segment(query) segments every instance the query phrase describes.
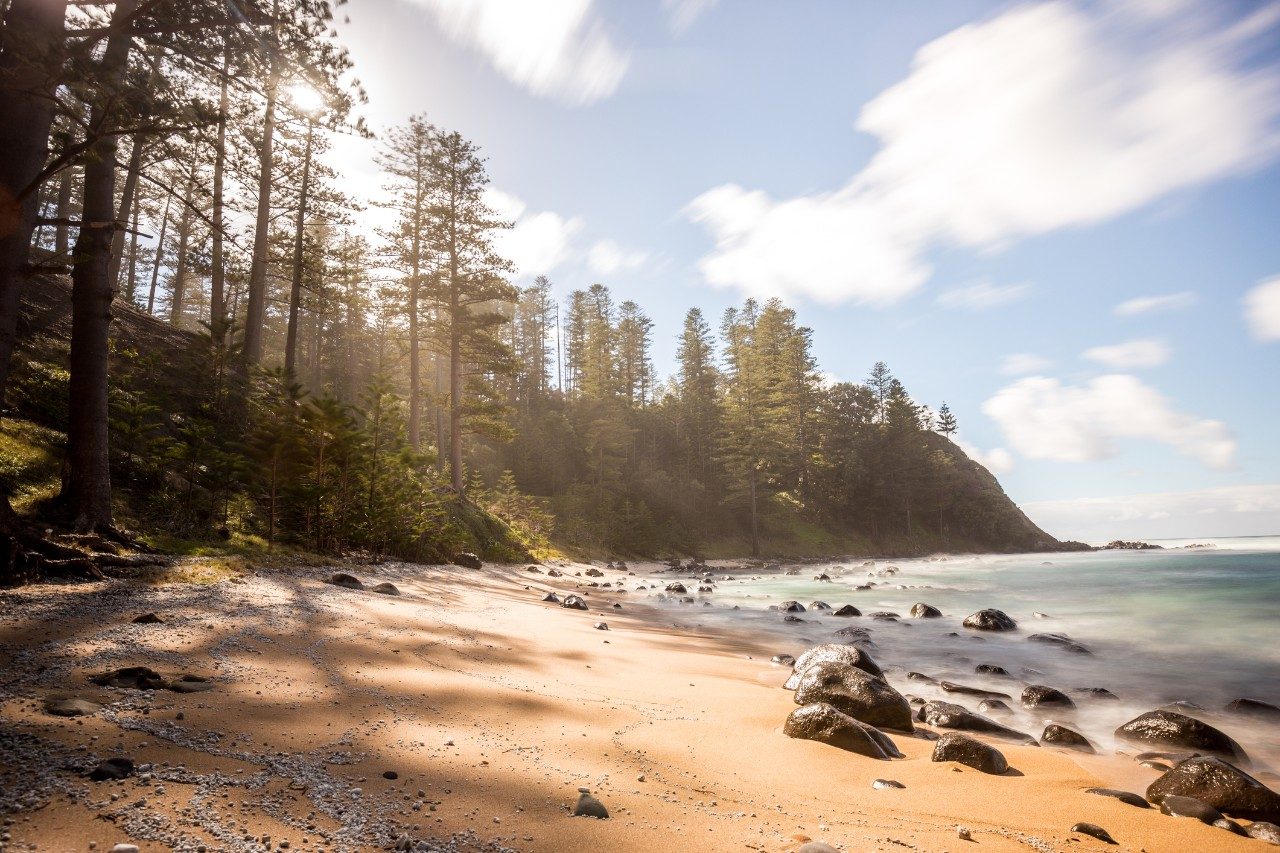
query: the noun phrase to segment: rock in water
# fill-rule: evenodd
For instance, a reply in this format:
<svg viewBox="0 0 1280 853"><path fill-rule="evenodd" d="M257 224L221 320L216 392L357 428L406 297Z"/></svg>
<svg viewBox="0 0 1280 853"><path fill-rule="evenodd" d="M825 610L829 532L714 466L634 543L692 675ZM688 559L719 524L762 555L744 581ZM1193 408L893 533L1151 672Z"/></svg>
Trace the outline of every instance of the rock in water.
<svg viewBox="0 0 1280 853"><path fill-rule="evenodd" d="M996 749L966 735L954 732L949 732L938 739L932 754L932 760L936 762L953 761L989 774L998 775L1005 773L1009 768L1006 758Z"/></svg>
<svg viewBox="0 0 1280 853"><path fill-rule="evenodd" d="M116 669L90 676L90 681L101 686L150 690L162 689L166 687L166 681L155 671L143 666L135 666Z"/></svg>
<svg viewBox="0 0 1280 853"><path fill-rule="evenodd" d="M975 667L975 673L996 676L1007 677L1009 674L1006 669L1000 666L992 664L980 664Z"/></svg>
<svg viewBox="0 0 1280 853"><path fill-rule="evenodd" d="M963 622L963 626L971 629L987 631L1011 631L1017 629L1017 623L1003 612L997 609L983 609L967 617Z"/></svg>
<svg viewBox="0 0 1280 853"><path fill-rule="evenodd" d="M1054 688L1043 685L1030 685L1024 689L1020 699L1022 706L1027 709L1045 708L1064 709L1075 709L1075 703L1063 692Z"/></svg>
<svg viewBox="0 0 1280 853"><path fill-rule="evenodd" d="M131 621L135 624L158 624L163 623L163 619L153 612L147 612L136 617Z"/></svg>
<svg viewBox="0 0 1280 853"><path fill-rule="evenodd" d="M1220 730L1201 721L1174 711L1156 710L1141 715L1117 728L1114 735L1119 739L1133 744L1165 746L1210 754L1232 761L1247 762L1248 758L1241 746Z"/></svg>
<svg viewBox="0 0 1280 853"><path fill-rule="evenodd" d="M1039 633L1028 636L1028 641L1054 645L1077 654L1092 655L1091 651L1083 645L1062 634L1056 633Z"/></svg>
<svg viewBox="0 0 1280 853"><path fill-rule="evenodd" d="M1158 804L1169 795L1193 798L1237 818L1274 822L1280 821L1280 796L1255 778L1222 760L1214 757L1197 757L1182 761L1150 785L1146 793L1148 800Z"/></svg>
<svg viewBox="0 0 1280 853"><path fill-rule="evenodd" d="M807 649L795 663L793 672L785 684L785 689L796 689L805 670L812 665L822 662L835 661L847 664L877 677L883 677L882 670L869 655L857 648L838 644L824 644Z"/></svg>
<svg viewBox="0 0 1280 853"><path fill-rule="evenodd" d="M61 698L59 699L47 699L44 704L45 712L54 716L69 717L87 716L95 714L102 706L96 703L77 698Z"/></svg>
<svg viewBox="0 0 1280 853"><path fill-rule="evenodd" d="M1096 751L1088 739L1079 733L1066 727L1056 724L1050 724L1045 728L1041 738L1042 743L1050 744L1094 754Z"/></svg>
<svg viewBox="0 0 1280 853"><path fill-rule="evenodd" d="M565 608L580 610L584 611L589 610L588 606L584 599L577 595L569 594L563 600L561 606Z"/></svg>
<svg viewBox="0 0 1280 853"><path fill-rule="evenodd" d="M942 615L941 611L935 607L921 602L913 604L910 613L913 618L940 618Z"/></svg>
<svg viewBox="0 0 1280 853"><path fill-rule="evenodd" d="M873 727L857 720L826 703L815 703L796 709L790 713L783 727L784 734L792 738L813 740L863 755L883 760L903 757L891 739Z"/></svg>
<svg viewBox="0 0 1280 853"><path fill-rule="evenodd" d="M830 605L825 602L818 600L820 601L812 601L808 608L813 611L828 611L832 609Z"/></svg>
<svg viewBox="0 0 1280 853"><path fill-rule="evenodd" d="M783 612L792 613L797 613L806 612L804 605L797 601L789 600L790 601L785 601L778 605L778 609Z"/></svg>
<svg viewBox="0 0 1280 853"><path fill-rule="evenodd" d="M1244 831L1236 824L1229 820L1216 809L1209 805L1196 799L1184 796L1168 795L1163 798L1159 805L1162 813L1171 816L1193 818L1205 824L1219 827L1238 834L1245 835Z"/></svg>
<svg viewBox="0 0 1280 853"><path fill-rule="evenodd" d="M1273 722L1280 722L1280 707L1260 700L1249 698L1238 698L1227 704L1224 710L1237 715L1251 717L1261 720Z"/></svg>
<svg viewBox="0 0 1280 853"><path fill-rule="evenodd" d="M1087 835L1111 845L1116 845L1117 843L1109 833L1103 828L1091 823L1082 822L1076 824L1071 827L1070 832Z"/></svg>
<svg viewBox="0 0 1280 853"><path fill-rule="evenodd" d="M122 780L133 774L134 768L134 763L132 759L125 757L116 757L102 761L88 773L88 777L94 781Z"/></svg>
<svg viewBox="0 0 1280 853"><path fill-rule="evenodd" d="M482 562L478 555L468 552L462 552L453 557L452 562L456 565L466 568L473 569L478 569L482 568Z"/></svg>
<svg viewBox="0 0 1280 853"><path fill-rule="evenodd" d="M605 819L609 818L609 814L605 806L597 799L589 793L585 792L581 792L578 800L573 810L573 815L591 817L601 819Z"/></svg>
<svg viewBox="0 0 1280 853"><path fill-rule="evenodd" d="M687 589L681 582L674 582L669 584L665 587L665 591L680 594L687 594Z"/></svg>
<svg viewBox="0 0 1280 853"><path fill-rule="evenodd" d="M891 789L905 789L905 785L897 780L877 779L871 783L871 787L878 790Z"/></svg>
<svg viewBox="0 0 1280 853"><path fill-rule="evenodd" d="M1253 823L1245 829L1247 835L1251 838L1265 841L1273 845L1280 845L1280 826L1270 822L1260 821Z"/></svg>
<svg viewBox="0 0 1280 853"><path fill-rule="evenodd" d="M939 682L941 689L947 692L960 694L977 696L985 698L1004 699L1008 699L1012 698L1008 694L959 684L944 680Z"/></svg>
<svg viewBox="0 0 1280 853"><path fill-rule="evenodd" d="M363 583L357 578L352 575L345 573L336 573L331 576L327 582L329 584L349 589L360 590L364 588Z"/></svg>
<svg viewBox="0 0 1280 853"><path fill-rule="evenodd" d="M1004 715L1012 715L1014 710L1006 703L998 699L984 699L979 703L978 708L979 712L986 713L992 713Z"/></svg>
<svg viewBox="0 0 1280 853"><path fill-rule="evenodd" d="M833 611L832 615L839 617L854 617L861 616L861 613L855 606L847 604Z"/></svg>
<svg viewBox="0 0 1280 853"><path fill-rule="evenodd" d="M1144 798L1134 793L1113 789L1096 787L1086 789L1086 793L1114 798L1124 803L1138 808L1149 809L1150 805Z"/></svg>
<svg viewBox="0 0 1280 853"><path fill-rule="evenodd" d="M1007 727L986 717L969 711L961 705L938 701L929 701L924 704L917 713L917 720L939 728L943 728L982 732L1021 742L1034 744L1035 740L1030 736Z"/></svg>
<svg viewBox="0 0 1280 853"><path fill-rule="evenodd" d="M795 704L806 705L825 702L854 718L869 725L910 732L913 728L910 705L903 696L881 679L855 667L839 661L823 661L807 667L800 679L794 695Z"/></svg>
<svg viewBox="0 0 1280 853"><path fill-rule="evenodd" d="M399 596L401 591L393 584L389 582L382 582L371 588L372 592L384 595L393 596Z"/></svg>

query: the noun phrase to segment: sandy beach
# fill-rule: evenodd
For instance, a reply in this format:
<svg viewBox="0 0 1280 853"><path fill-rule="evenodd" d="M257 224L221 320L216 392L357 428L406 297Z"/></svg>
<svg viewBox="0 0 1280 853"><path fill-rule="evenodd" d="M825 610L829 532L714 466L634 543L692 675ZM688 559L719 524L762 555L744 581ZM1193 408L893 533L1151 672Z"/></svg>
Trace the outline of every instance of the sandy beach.
<svg viewBox="0 0 1280 853"><path fill-rule="evenodd" d="M1134 851L1258 851L1265 843L1084 792L1103 783L1139 793L1160 774L1123 756L1091 756L995 741L1014 770L1002 777L931 759L930 729L892 737L905 759L882 761L782 735L782 723L796 704L782 686L791 668L769 663L772 654L799 652L722 628L699 627L697 609L673 612L645 604L643 592L588 587L583 566L561 566L562 578L527 572L523 566L464 568L390 564L344 568L367 584L393 583L398 597L326 584L334 568L275 570L209 585L151 586L124 581L25 588L0 594L0 800L7 850L107 850L121 842L147 850L388 850L405 837L427 849L610 851L717 850L791 851L813 839L846 851L1044 851L1110 849ZM148 666L168 678L187 673L212 679L212 689L192 694L96 686L89 675L123 666ZM90 782L85 772L115 755L132 758L138 771L122 781ZM87 716L60 719L43 710L49 697L77 697L103 706ZM570 816L582 787L609 808L609 820ZM540 601L549 590L584 594L589 612ZM1118 848L1069 830L1077 822L1097 823L1117 839ZM873 789L875 779L897 779L905 789ZM147 611L160 615L162 623L134 624ZM610 569L601 582L626 576Z"/></svg>

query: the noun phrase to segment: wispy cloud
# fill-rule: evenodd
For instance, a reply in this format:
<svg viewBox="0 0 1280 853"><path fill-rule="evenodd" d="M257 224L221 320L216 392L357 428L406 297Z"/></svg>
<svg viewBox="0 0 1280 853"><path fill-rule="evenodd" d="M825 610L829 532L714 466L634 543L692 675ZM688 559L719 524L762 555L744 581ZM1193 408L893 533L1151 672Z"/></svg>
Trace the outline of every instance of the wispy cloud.
<svg viewBox="0 0 1280 853"><path fill-rule="evenodd" d="M1026 297L1031 291L1030 285L1023 283L1004 285L998 285L983 281L942 292L934 301L940 306L953 309L986 310L1020 300Z"/></svg>
<svg viewBox="0 0 1280 853"><path fill-rule="evenodd" d="M593 244L587 254L587 264L590 270L599 275L606 276L621 272L633 272L643 266L649 257L648 252L623 249L615 240L603 239Z"/></svg>
<svg viewBox="0 0 1280 853"><path fill-rule="evenodd" d="M1053 363L1050 359L1031 353L1014 353L1005 356L1001 363L1000 372L1005 375L1015 376L1041 372L1051 367Z"/></svg>
<svg viewBox="0 0 1280 853"><path fill-rule="evenodd" d="M877 96L860 111L857 128L878 138L881 147L865 169L836 191L783 199L730 183L696 197L685 212L708 229L716 244L699 266L708 282L754 293L804 294L823 301L892 303L917 290L930 275L926 252L942 244L994 250L1026 236L1101 222L1143 207L1172 193L1255 168L1275 156L1280 138L1280 63L1263 52L1276 25L1274 6L1241 20L1219 20L1217 6L1163 18L1122 2L1095 5L1061 1L1016 6L984 22L961 27L918 50L908 77Z"/></svg>
<svg viewBox="0 0 1280 853"><path fill-rule="evenodd" d="M574 104L588 104L614 94L630 63L629 54L615 44L589 0L416 0L432 12L446 34L458 42L483 53L501 74L534 94Z"/></svg>
<svg viewBox="0 0 1280 853"><path fill-rule="evenodd" d="M524 201L510 194L491 188L485 194L485 203L501 217L515 224L511 229L499 233L495 246L500 255L511 261L516 268L516 280L528 280L538 275L549 273L571 258L573 252L572 241L585 224L580 217L567 217L552 211L529 211Z"/></svg>
<svg viewBox="0 0 1280 853"><path fill-rule="evenodd" d="M1280 340L1280 276L1261 282L1244 296L1245 317L1250 330L1257 339L1266 342Z"/></svg>
<svg viewBox="0 0 1280 853"><path fill-rule="evenodd" d="M667 17L668 26L675 35L682 35L702 17L720 2L718 0L662 0L662 7Z"/></svg>
<svg viewBox="0 0 1280 853"><path fill-rule="evenodd" d="M1164 444L1219 470L1234 466L1237 443L1224 422L1199 417L1177 410L1163 394L1132 375L1114 374L1095 378L1083 385L1066 385L1058 380L1041 376L1026 377L1000 390L983 404L982 410L998 424L1011 448L1027 458L1074 462L1095 461L1118 455L1120 439L1137 439Z"/></svg>
<svg viewBox="0 0 1280 853"><path fill-rule="evenodd" d="M1155 367L1167 363L1172 356L1172 350L1166 343L1153 339L1142 339L1129 341L1113 345L1099 346L1088 349L1081 355L1085 359L1117 369L1131 369Z"/></svg>
<svg viewBox="0 0 1280 853"><path fill-rule="evenodd" d="M1250 485L1187 491L1024 503L1020 507L1039 524L1057 535L1100 542L1116 538L1230 536L1261 531L1274 532L1280 529L1275 519L1280 518L1280 485Z"/></svg>
<svg viewBox="0 0 1280 853"><path fill-rule="evenodd" d="M957 436L953 438L954 442L972 459L982 465L994 474L1006 474L1014 468L1015 464L1012 454L1001 447L996 447L986 452Z"/></svg>
<svg viewBox="0 0 1280 853"><path fill-rule="evenodd" d="M1193 292L1185 291L1176 293L1144 296L1127 300L1115 306L1112 312L1118 316L1134 316L1158 312L1184 309L1196 304L1197 298Z"/></svg>

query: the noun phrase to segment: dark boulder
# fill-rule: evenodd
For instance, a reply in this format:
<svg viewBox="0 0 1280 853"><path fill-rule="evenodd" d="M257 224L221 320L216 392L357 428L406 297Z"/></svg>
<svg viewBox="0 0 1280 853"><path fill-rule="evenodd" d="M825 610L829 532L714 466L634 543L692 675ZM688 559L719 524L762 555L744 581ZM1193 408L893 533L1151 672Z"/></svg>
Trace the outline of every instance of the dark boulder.
<svg viewBox="0 0 1280 853"><path fill-rule="evenodd" d="M334 573L326 583L337 586L349 589L360 590L364 588L363 583L357 578L352 575L345 573Z"/></svg>
<svg viewBox="0 0 1280 853"><path fill-rule="evenodd" d="M1049 724L1043 731L1041 738L1042 743L1076 750L1092 754L1096 751L1088 739L1081 734L1069 728L1056 724Z"/></svg>
<svg viewBox="0 0 1280 853"><path fill-rule="evenodd" d="M915 618L940 618L942 615L941 611L935 607L924 603L918 602L913 605L909 614Z"/></svg>
<svg viewBox="0 0 1280 853"><path fill-rule="evenodd" d="M815 703L794 710L788 717L782 730L788 737L818 741L842 749L882 760L902 757L901 753L889 738L874 727L861 722L827 703Z"/></svg>
<svg viewBox="0 0 1280 853"><path fill-rule="evenodd" d="M1150 805L1144 798L1134 793L1115 789L1096 787L1086 789L1086 793L1113 798L1131 806L1144 809L1149 809Z"/></svg>
<svg viewBox="0 0 1280 853"><path fill-rule="evenodd" d="M579 596L570 594L563 599L561 606L565 608L587 611L589 608L585 600Z"/></svg>
<svg viewBox="0 0 1280 853"><path fill-rule="evenodd" d="M870 618L871 618L883 621L895 621L900 618L899 613L884 611L879 611L868 614Z"/></svg>
<svg viewBox="0 0 1280 853"><path fill-rule="evenodd" d="M1011 715L1014 713L1012 708L1008 704L1001 700L997 699L983 699L978 706L978 711L982 713L992 713L1006 715Z"/></svg>
<svg viewBox="0 0 1280 853"><path fill-rule="evenodd" d="M596 798L589 793L582 791L572 813L575 816L583 816L601 819L609 819L609 814L605 806Z"/></svg>
<svg viewBox="0 0 1280 853"><path fill-rule="evenodd" d="M938 680L925 674L915 671L910 671L906 674L908 680L918 681L929 684L938 684Z"/></svg>
<svg viewBox="0 0 1280 853"><path fill-rule="evenodd" d="M136 617L131 621L135 624L158 624L163 623L163 619L153 612L147 612Z"/></svg>
<svg viewBox="0 0 1280 853"><path fill-rule="evenodd" d="M1116 845L1118 844L1110 834L1103 828L1094 824L1085 822L1081 822L1072 826L1070 831L1074 833L1078 833L1092 837L1111 845Z"/></svg>
<svg viewBox="0 0 1280 853"><path fill-rule="evenodd" d="M1063 692L1054 688L1043 685L1030 685L1023 690L1020 699L1022 706L1027 709L1049 708L1054 709L1075 709L1075 703Z"/></svg>
<svg viewBox="0 0 1280 853"><path fill-rule="evenodd" d="M1247 762L1248 758L1241 746L1220 730L1201 721L1174 711L1156 710L1141 715L1115 729L1115 736L1119 739L1133 744L1171 747L1213 755L1237 762Z"/></svg>
<svg viewBox="0 0 1280 853"><path fill-rule="evenodd" d="M1118 701L1119 697L1111 691L1106 688L1100 687L1087 687L1083 688L1074 688L1074 692L1086 698L1097 700Z"/></svg>
<svg viewBox="0 0 1280 853"><path fill-rule="evenodd" d="M603 577L605 573L593 567L586 570L584 574L589 577Z"/></svg>
<svg viewBox="0 0 1280 853"><path fill-rule="evenodd" d="M125 779L134 773L134 763L132 759L125 757L116 757L102 761L88 773L88 778L94 781L113 781Z"/></svg>
<svg viewBox="0 0 1280 853"><path fill-rule="evenodd" d="M998 775L1008 772L1009 766L1001 751L961 733L951 732L943 735L936 743L932 755L932 761L938 762L953 761L989 774Z"/></svg>
<svg viewBox="0 0 1280 853"><path fill-rule="evenodd" d="M142 666L120 668L93 675L89 679L92 683L102 686L148 690L164 689L167 685L165 679L152 669Z"/></svg>
<svg viewBox="0 0 1280 853"><path fill-rule="evenodd" d="M1229 713L1249 717L1268 722L1280 722L1280 707L1257 699L1247 698L1238 698L1227 704L1224 710Z"/></svg>
<svg viewBox="0 0 1280 853"><path fill-rule="evenodd" d="M213 689L214 683L209 679L202 676L188 674L184 674L166 684L167 688L174 692L187 694L207 691Z"/></svg>
<svg viewBox="0 0 1280 853"><path fill-rule="evenodd" d="M1027 637L1028 641L1052 645L1074 653L1088 655L1093 654L1088 648L1063 634L1055 633L1038 633Z"/></svg>
<svg viewBox="0 0 1280 853"><path fill-rule="evenodd" d="M798 687L802 676L809 667L822 662L837 662L852 666L877 677L883 677L883 671L868 654L855 647L837 644L823 644L806 650L795 662L793 672L784 685L785 689L794 690Z"/></svg>
<svg viewBox="0 0 1280 853"><path fill-rule="evenodd" d="M1164 814L1176 817L1193 818L1205 824L1219 827L1241 835L1246 835L1239 825L1228 819L1219 811L1206 803L1191 797L1172 795L1167 795L1159 802L1160 811Z"/></svg>
<svg viewBox="0 0 1280 853"><path fill-rule="evenodd" d="M830 605L825 602L818 600L820 601L812 601L808 608L813 611L828 611L832 609Z"/></svg>
<svg viewBox="0 0 1280 853"><path fill-rule="evenodd" d="M548 603L560 604L561 600L555 592L548 592L541 600Z"/></svg>
<svg viewBox="0 0 1280 853"><path fill-rule="evenodd" d="M452 560L454 564L465 568L474 569L478 569L482 568L482 561L476 554L468 552L463 552L454 556Z"/></svg>
<svg viewBox="0 0 1280 853"><path fill-rule="evenodd" d="M971 731L989 734L1019 742L1034 744L1036 740L1029 735L1017 731L956 704L938 701L928 701L920 708L916 716L917 720L938 728Z"/></svg>
<svg viewBox="0 0 1280 853"><path fill-rule="evenodd" d="M783 612L792 613L799 613L806 612L804 605L797 601L790 600L782 602L778 605L778 609Z"/></svg>
<svg viewBox="0 0 1280 853"><path fill-rule="evenodd" d="M847 604L833 611L832 615L839 617L854 617L861 616L861 611L852 605Z"/></svg>
<svg viewBox="0 0 1280 853"><path fill-rule="evenodd" d="M665 587L665 591L678 594L687 594L687 589L681 582L672 582Z"/></svg>
<svg viewBox="0 0 1280 853"><path fill-rule="evenodd" d="M980 664L975 667L976 673L994 676L1008 677L1009 673L1003 667L992 664Z"/></svg>
<svg viewBox="0 0 1280 853"><path fill-rule="evenodd" d="M393 584L389 582L382 582L372 587L371 591L379 594L391 596L399 596L401 591Z"/></svg>
<svg viewBox="0 0 1280 853"><path fill-rule="evenodd" d="M1197 757L1182 761L1150 785L1145 793L1149 801L1159 804L1167 796L1191 797L1234 817L1273 822L1280 821L1280 796L1255 778L1217 757Z"/></svg>
<svg viewBox="0 0 1280 853"><path fill-rule="evenodd" d="M1017 623L1007 615L998 609L983 609L965 618L963 626L971 629L987 631L1011 631L1017 629Z"/></svg>
<svg viewBox="0 0 1280 853"><path fill-rule="evenodd" d="M833 633L835 637L839 638L840 642L848 644L875 645L871 638L869 629L859 626L849 626L837 630Z"/></svg>
<svg viewBox="0 0 1280 853"><path fill-rule="evenodd" d="M789 654L778 654L771 658L771 663L782 665L794 666L796 662L796 658Z"/></svg>
<svg viewBox="0 0 1280 853"><path fill-rule="evenodd" d="M829 660L815 663L806 668L800 678L793 698L798 706L826 702L857 720L874 726L911 732L913 728L910 705L904 697L880 678L841 661Z"/></svg>
<svg viewBox="0 0 1280 853"><path fill-rule="evenodd" d="M947 692L982 697L982 698L1011 699L1008 694L959 684L944 680L939 682L941 689Z"/></svg>

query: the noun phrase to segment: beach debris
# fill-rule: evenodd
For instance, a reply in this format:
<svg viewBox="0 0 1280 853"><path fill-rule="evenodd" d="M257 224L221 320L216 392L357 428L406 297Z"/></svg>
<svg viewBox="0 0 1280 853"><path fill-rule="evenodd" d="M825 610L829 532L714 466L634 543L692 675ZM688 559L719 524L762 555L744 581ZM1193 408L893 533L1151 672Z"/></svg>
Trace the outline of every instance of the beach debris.
<svg viewBox="0 0 1280 853"><path fill-rule="evenodd" d="M1222 813L1215 808L1195 798L1176 795L1165 795L1159 803L1160 810L1164 814L1176 817L1193 818L1205 824L1218 827L1240 835L1245 835L1244 831L1239 825L1225 817Z"/></svg>
<svg viewBox="0 0 1280 853"><path fill-rule="evenodd" d="M577 595L569 594L563 600L561 606L565 608L580 610L585 611L590 609L584 599Z"/></svg>
<svg viewBox="0 0 1280 853"><path fill-rule="evenodd" d="M133 624L159 624L164 622L164 620L154 612L148 612L138 616L131 620Z"/></svg>
<svg viewBox="0 0 1280 853"><path fill-rule="evenodd" d="M88 772L88 778L94 781L122 780L133 774L135 767L133 760L127 757L113 757L101 762Z"/></svg>
<svg viewBox="0 0 1280 853"><path fill-rule="evenodd" d="M356 590L360 590L364 589L363 583L353 575L345 573L334 573L326 583L344 588Z"/></svg>
<svg viewBox="0 0 1280 853"><path fill-rule="evenodd" d="M1134 744L1174 747L1214 755L1231 761L1248 762L1248 757L1240 745L1220 730L1199 720L1174 711L1154 710L1143 714L1123 724L1115 730L1115 738Z"/></svg>
<svg viewBox="0 0 1280 853"><path fill-rule="evenodd" d="M606 622L601 621L594 624L594 628L597 630L609 631L609 627Z"/></svg>
<svg viewBox="0 0 1280 853"><path fill-rule="evenodd" d="M1059 709L1075 709L1075 703L1063 692L1054 688L1043 685L1030 685L1023 690L1020 700L1022 706L1027 709L1035 709L1044 707Z"/></svg>
<svg viewBox="0 0 1280 853"><path fill-rule="evenodd" d="M1101 827L1091 823L1083 822L1074 824L1069 831L1089 836L1111 845L1118 844L1108 832Z"/></svg>
<svg viewBox="0 0 1280 853"><path fill-rule="evenodd" d="M56 716L65 717L73 717L94 715L103 706L90 701L78 698L52 698L44 701L44 709L46 713Z"/></svg>
<svg viewBox="0 0 1280 853"><path fill-rule="evenodd" d="M1044 730L1040 739L1042 743L1068 748L1092 754L1096 752L1092 744L1081 734L1062 725L1050 723Z"/></svg>
<svg viewBox="0 0 1280 853"><path fill-rule="evenodd" d="M393 584L389 582L382 582L372 587L371 591L379 594L391 596L398 596L401 594L398 588Z"/></svg>
<svg viewBox="0 0 1280 853"><path fill-rule="evenodd" d="M917 602L912 607L910 613L913 618L939 618L943 615L939 609L931 605L921 602Z"/></svg>
<svg viewBox="0 0 1280 853"><path fill-rule="evenodd" d="M1109 797L1134 807L1139 808L1146 809L1150 808L1150 804L1142 797L1137 794L1116 789L1097 787L1087 788L1085 793Z"/></svg>
<svg viewBox="0 0 1280 853"><path fill-rule="evenodd" d="M585 789L579 788L579 797L572 811L573 816L590 817L601 819L609 819L609 813L605 806Z"/></svg>
<svg viewBox="0 0 1280 853"><path fill-rule="evenodd" d="M939 688L947 692L996 699L1011 699L1012 697L1005 693L978 688L943 680L938 683Z"/></svg>
<svg viewBox="0 0 1280 853"><path fill-rule="evenodd" d="M941 736L935 745L931 758L936 762L952 761L992 775L1004 774L1009 768L1007 761L1001 752L993 747L958 732L950 732Z"/></svg>
<svg viewBox="0 0 1280 853"><path fill-rule="evenodd" d="M962 624L967 628L986 631L1011 631L1017 629L1017 623L1005 613L997 609L983 609L965 618Z"/></svg>
<svg viewBox="0 0 1280 853"><path fill-rule="evenodd" d="M832 616L843 617L853 617L862 616L861 611L852 605L846 604L837 609L832 612Z"/></svg>
<svg viewBox="0 0 1280 853"><path fill-rule="evenodd" d="M453 557L452 563L465 568L474 569L478 569L482 568L482 561L476 554L469 552L461 552Z"/></svg>
<svg viewBox="0 0 1280 853"><path fill-rule="evenodd" d="M1216 757L1196 757L1182 761L1150 785L1146 792L1147 799L1157 804L1170 795L1194 798L1210 806L1238 818L1274 822L1280 821L1280 796L1255 778L1232 765Z"/></svg>
<svg viewBox="0 0 1280 853"><path fill-rule="evenodd" d="M916 714L916 720L940 728L980 732L995 735L1019 742L1034 744L1035 740L1031 736L1007 727L997 722L954 703L939 701L928 701Z"/></svg>
<svg viewBox="0 0 1280 853"><path fill-rule="evenodd" d="M884 779L876 779L871 783L871 787L878 790L893 789L904 789L907 787L904 784L896 780Z"/></svg>
<svg viewBox="0 0 1280 853"><path fill-rule="evenodd" d="M785 689L794 690L798 687L805 670L818 663L832 661L843 663L857 668L874 676L883 677L883 671L868 654L854 647L838 644L822 644L806 650L794 664L793 672L784 685Z"/></svg>
<svg viewBox="0 0 1280 853"><path fill-rule="evenodd" d="M800 678L793 698L798 706L824 702L860 721L875 726L910 732L914 730L910 705L902 695L881 678L842 661L824 660L807 666Z"/></svg>
<svg viewBox="0 0 1280 853"><path fill-rule="evenodd" d="M1087 647L1064 634L1056 633L1037 633L1027 637L1028 641L1057 646L1058 647L1076 654L1091 655L1092 653Z"/></svg>
<svg viewBox="0 0 1280 853"><path fill-rule="evenodd" d="M783 733L790 738L813 740L855 753L882 760L902 757L902 754L888 737L873 727L857 720L827 703L815 703L796 709L789 714L783 728Z"/></svg>

